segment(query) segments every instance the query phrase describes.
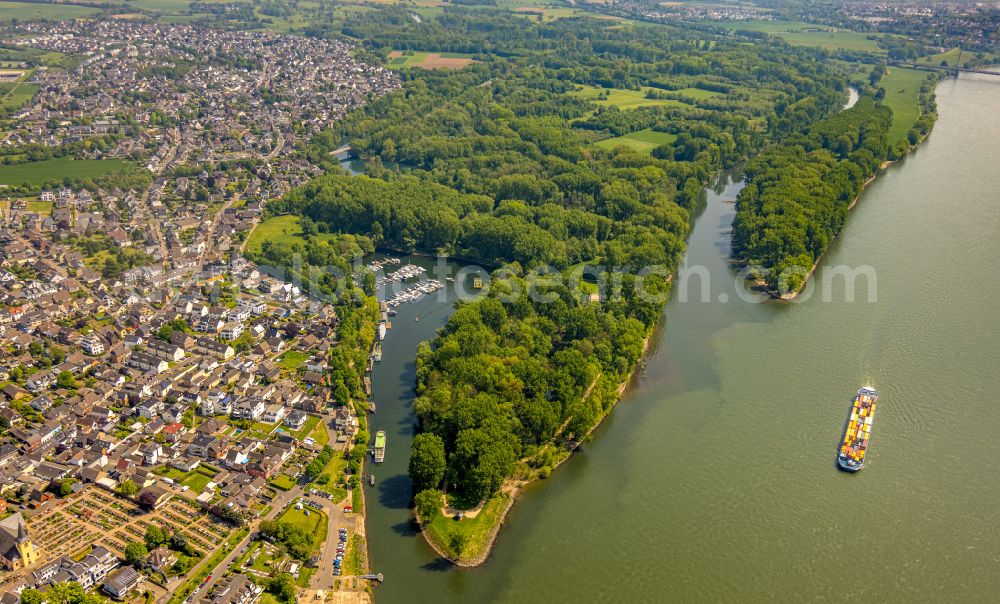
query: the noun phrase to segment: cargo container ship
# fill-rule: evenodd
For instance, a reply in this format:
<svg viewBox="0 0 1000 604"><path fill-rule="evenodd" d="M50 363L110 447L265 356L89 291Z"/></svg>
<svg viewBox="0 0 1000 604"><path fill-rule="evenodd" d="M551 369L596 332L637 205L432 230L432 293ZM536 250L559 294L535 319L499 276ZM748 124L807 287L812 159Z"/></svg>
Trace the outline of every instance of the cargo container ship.
<svg viewBox="0 0 1000 604"><path fill-rule="evenodd" d="M878 398L878 394L873 388L865 387L859 389L853 401L850 417L838 455L838 466L846 471L856 472L863 468L867 449L869 445L870 436Z"/></svg>
<svg viewBox="0 0 1000 604"><path fill-rule="evenodd" d="M384 458L386 439L386 435L384 431L378 431L375 436L373 454L375 463L383 463Z"/></svg>

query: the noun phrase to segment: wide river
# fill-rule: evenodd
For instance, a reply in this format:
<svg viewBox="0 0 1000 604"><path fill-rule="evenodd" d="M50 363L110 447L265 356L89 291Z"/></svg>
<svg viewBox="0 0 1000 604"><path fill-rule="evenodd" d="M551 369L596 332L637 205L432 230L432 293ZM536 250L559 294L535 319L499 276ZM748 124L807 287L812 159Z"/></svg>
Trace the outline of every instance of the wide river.
<svg viewBox="0 0 1000 604"><path fill-rule="evenodd" d="M430 299L404 306L386 342L386 356L374 374L378 426L389 431L387 462L374 470L380 482L369 493L369 539L374 568L387 579L374 593L380 602L875 601L898 602L995 601L1000 590L1000 481L991 472L1000 457L1000 116L1000 78L964 75L938 85L939 120L930 138L912 155L889 168L866 192L816 274L814 293L796 304L741 301L742 287L727 259L734 198L740 185L723 176L698 209L683 270L642 373L588 446L545 480L531 487L515 506L487 565L464 571L438 561L409 524L409 484L405 474L412 423L413 360L417 341L430 337L447 316L447 303ZM834 459L854 391L869 384L881 392L867 468L854 476L836 470ZM844 267L873 278L858 277L852 299L841 275L825 288L822 283Z"/></svg>

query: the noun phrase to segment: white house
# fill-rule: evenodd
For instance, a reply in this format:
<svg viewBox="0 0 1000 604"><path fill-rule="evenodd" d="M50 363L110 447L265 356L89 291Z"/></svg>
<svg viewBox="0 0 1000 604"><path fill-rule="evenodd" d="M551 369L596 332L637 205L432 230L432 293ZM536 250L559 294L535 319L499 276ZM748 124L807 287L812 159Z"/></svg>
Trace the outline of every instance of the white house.
<svg viewBox="0 0 1000 604"><path fill-rule="evenodd" d="M261 418L265 410L265 405L263 401L255 398L248 397L241 400L234 405L233 412L233 416L238 419L249 419L255 421Z"/></svg>
<svg viewBox="0 0 1000 604"><path fill-rule="evenodd" d="M301 429L308 419L308 415L304 412L300 410L295 410L284 419L284 425L293 430L297 430Z"/></svg>
<svg viewBox="0 0 1000 604"><path fill-rule="evenodd" d="M238 321L231 321L224 324L221 329L220 332L221 337L225 340L232 341L238 339L244 332L244 327L242 323Z"/></svg>
<svg viewBox="0 0 1000 604"><path fill-rule="evenodd" d="M144 464L150 466L156 465L159 461L162 455L162 449L160 445L153 442L145 444L142 448Z"/></svg>
<svg viewBox="0 0 1000 604"><path fill-rule="evenodd" d="M101 339L94 334L90 334L80 341L80 345L84 352L90 355L94 356L103 354L105 351L105 347Z"/></svg>
<svg viewBox="0 0 1000 604"><path fill-rule="evenodd" d="M276 403L266 406L266 407L262 417L262 421L270 423L279 423L285 416L287 411L283 405Z"/></svg>

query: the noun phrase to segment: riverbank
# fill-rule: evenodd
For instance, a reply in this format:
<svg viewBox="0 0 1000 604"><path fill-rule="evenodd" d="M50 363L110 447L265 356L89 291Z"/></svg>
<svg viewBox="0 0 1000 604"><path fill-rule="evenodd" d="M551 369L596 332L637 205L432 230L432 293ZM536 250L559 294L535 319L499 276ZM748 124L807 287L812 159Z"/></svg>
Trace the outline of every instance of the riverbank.
<svg viewBox="0 0 1000 604"><path fill-rule="evenodd" d="M709 189L706 202L692 210L694 226L683 265L707 269L707 297L682 301L676 289L641 369L612 416L551 480L534 483L519 494L487 563L470 570L441 560L415 532L407 482L389 492L389 474L405 473L406 451L402 447L379 475L385 514L375 517L375 565L388 579L375 590L377 601L440 604L587 601L600 597L641 602L663 599L716 602L766 599L780 592L811 600L858 599L859 584L871 600L908 601L991 598L997 583L983 572L1000 553L1000 529L985 521L1000 493L1000 484L975 478L982 460L996 455L994 431L1000 412L983 393L995 391L1000 315L995 245L1000 175L996 170L1000 123L990 119L1000 103L1000 79L965 76L937 87L940 121L919 150L880 176L854 210L852 225L828 251L824 265L873 265L878 271L878 302L847 301L845 280L835 280L830 303L805 294L793 305L743 303L729 253L730 231L739 177ZM851 394L863 383L876 385L886 402L865 472L851 475L835 471L835 456ZM398 332L395 357L391 346L380 383L390 426L411 426L412 370L391 364L410 355L417 342ZM842 539L844 497L860 497L871 503L869 528L848 540ZM849 558L861 548L884 563L859 566L857 581L844 583L842 568L828 561ZM946 459L948 473L912 460ZM941 393L947 391L950 413L941 413ZM789 382L774 388L776 367ZM985 290L969 296L966 286L973 281ZM772 439L775 417L781 417L780 438ZM412 325L431 330L432 316ZM769 463L759 463L764 437Z"/></svg>
<svg viewBox="0 0 1000 604"><path fill-rule="evenodd" d="M527 477L523 472L521 478L512 478L507 480L497 495L482 503L460 520L454 520L440 511L429 523L423 522L415 511L416 519L421 528L420 532L428 545L439 557L461 568L472 568L480 566L488 560L510 511L523 489L534 482L547 479L550 473L572 457L614 410L635 378L637 370L644 366L652 337L660 331L662 320L656 322L649 330L644 339L640 355L634 367L614 388L616 394L614 401L600 416L583 437L574 441L571 446L560 451L556 460L543 468L530 468L530 459L522 459L520 463L527 471ZM458 555L448 546L442 523L460 522L486 522L488 526L478 542L466 543ZM583 395L584 400L589 397L604 376L600 374ZM502 505L502 509L488 510L498 499ZM545 447L556 447L552 442Z"/></svg>
<svg viewBox="0 0 1000 604"><path fill-rule="evenodd" d="M832 237L826 248L817 257L810 269L806 274L800 286L791 292L783 292L772 287L764 279L757 279L753 281L754 286L766 293L774 299L787 302L793 301L805 290L830 246L835 241L846 226L846 222L844 227ZM864 182L859 192L847 207L848 212L852 211L868 188L878 177L882 173L898 160L898 159L883 161L873 174ZM917 141L910 145L900 159L911 153L924 142L933 130L933 122L936 122L936 111L930 130L920 136ZM931 92L931 103L934 103L934 94ZM919 117L923 117L928 114L922 112Z"/></svg>
<svg viewBox="0 0 1000 604"><path fill-rule="evenodd" d="M780 291L769 286L766 281L760 279L754 280L754 285L775 299L787 302L792 301L800 295L805 289L825 255L825 249L823 254L818 256L805 277L801 286L791 292L781 293ZM877 178L879 172L888 168L895 160L883 162L877 171L865 181L859 193L848 206L848 211L852 210L858 202L865 191ZM839 232L830 240L830 244L840 236Z"/></svg>

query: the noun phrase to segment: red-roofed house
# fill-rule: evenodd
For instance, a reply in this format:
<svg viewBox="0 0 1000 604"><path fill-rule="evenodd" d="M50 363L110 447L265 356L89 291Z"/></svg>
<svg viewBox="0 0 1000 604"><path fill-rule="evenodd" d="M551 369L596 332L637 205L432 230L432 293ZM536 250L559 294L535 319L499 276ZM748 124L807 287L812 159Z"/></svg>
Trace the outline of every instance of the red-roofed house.
<svg viewBox="0 0 1000 604"><path fill-rule="evenodd" d="M187 428L182 423L172 423L163 428L162 433L168 442L176 442L187 432Z"/></svg>

